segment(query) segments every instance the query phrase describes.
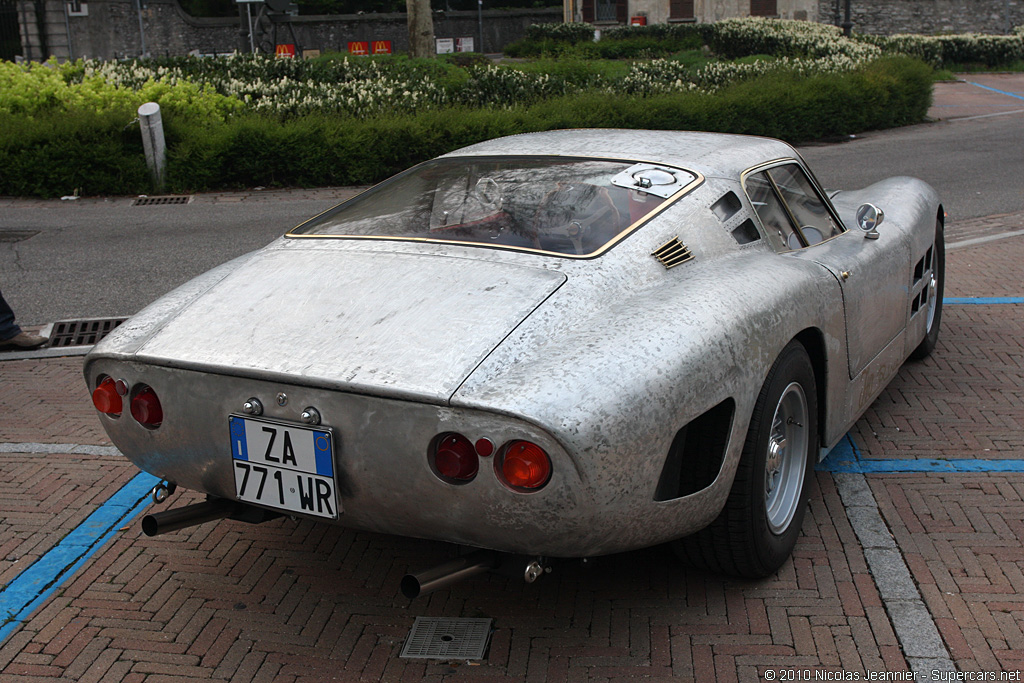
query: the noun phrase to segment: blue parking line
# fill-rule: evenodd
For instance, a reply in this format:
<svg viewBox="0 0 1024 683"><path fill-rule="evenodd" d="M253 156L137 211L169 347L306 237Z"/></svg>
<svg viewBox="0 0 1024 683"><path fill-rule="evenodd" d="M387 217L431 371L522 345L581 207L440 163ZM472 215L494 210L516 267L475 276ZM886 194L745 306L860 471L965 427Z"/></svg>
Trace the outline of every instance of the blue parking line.
<svg viewBox="0 0 1024 683"><path fill-rule="evenodd" d="M981 305L985 306L993 304L1006 303L1024 303L1024 297L942 297L942 303L964 304L971 305Z"/></svg>
<svg viewBox="0 0 1024 683"><path fill-rule="evenodd" d="M1002 90L988 86L978 83L969 81L965 81L966 83L994 92L1011 97L1018 99L1024 100L1024 96L1014 93Z"/></svg>
<svg viewBox="0 0 1024 683"><path fill-rule="evenodd" d="M1024 472L1024 460L1016 459L863 459L851 436L847 434L815 468L820 471L856 473L916 473L923 472L952 473L1006 472Z"/></svg>
<svg viewBox="0 0 1024 683"><path fill-rule="evenodd" d="M37 607L43 603L111 538L123 522L132 519L147 505L150 492L160 479L142 471L97 509L81 524L7 585L0 588L0 645L26 620Z"/></svg>
<svg viewBox="0 0 1024 683"><path fill-rule="evenodd" d="M983 305L1008 304L1019 304L1024 303L1024 297L943 297L943 304Z"/></svg>

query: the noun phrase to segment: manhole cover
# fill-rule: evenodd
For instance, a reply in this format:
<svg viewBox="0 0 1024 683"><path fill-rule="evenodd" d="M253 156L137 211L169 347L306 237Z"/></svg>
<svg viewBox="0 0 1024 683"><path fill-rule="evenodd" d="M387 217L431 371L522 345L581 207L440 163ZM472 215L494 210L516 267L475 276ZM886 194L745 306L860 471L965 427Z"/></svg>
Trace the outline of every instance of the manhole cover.
<svg viewBox="0 0 1024 683"><path fill-rule="evenodd" d="M127 318L116 318L112 319L98 319L59 321L54 323L48 344L48 348L58 348L94 345L123 322Z"/></svg>
<svg viewBox="0 0 1024 683"><path fill-rule="evenodd" d="M41 231L31 230L0 230L0 243L13 243L26 240L38 234Z"/></svg>
<svg viewBox="0 0 1024 683"><path fill-rule="evenodd" d="M132 205L137 206L172 205L188 204L193 197L187 195L173 196L175 195L169 195L165 196L140 197L135 200Z"/></svg>
<svg viewBox="0 0 1024 683"><path fill-rule="evenodd" d="M476 618L459 618L417 617L400 655L401 658L448 659L478 660L483 658L490 636L492 619Z"/></svg>

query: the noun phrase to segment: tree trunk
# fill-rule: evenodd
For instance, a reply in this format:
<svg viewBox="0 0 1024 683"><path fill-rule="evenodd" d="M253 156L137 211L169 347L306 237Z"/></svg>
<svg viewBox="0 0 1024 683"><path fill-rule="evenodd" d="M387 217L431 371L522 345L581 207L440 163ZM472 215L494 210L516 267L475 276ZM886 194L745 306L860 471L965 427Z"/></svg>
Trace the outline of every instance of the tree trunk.
<svg viewBox="0 0 1024 683"><path fill-rule="evenodd" d="M435 43L430 0L406 0L409 41L410 47L409 51L410 57L435 57Z"/></svg>

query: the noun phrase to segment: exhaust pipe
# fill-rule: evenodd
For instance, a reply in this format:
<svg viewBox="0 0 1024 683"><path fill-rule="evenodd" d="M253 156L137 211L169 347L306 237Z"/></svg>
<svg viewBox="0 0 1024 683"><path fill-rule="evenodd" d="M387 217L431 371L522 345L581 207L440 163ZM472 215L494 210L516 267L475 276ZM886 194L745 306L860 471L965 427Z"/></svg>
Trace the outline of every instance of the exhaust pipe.
<svg viewBox="0 0 1024 683"><path fill-rule="evenodd" d="M485 550L480 550L415 574L407 574L401 581L401 591L407 598L412 599L446 587L462 580L478 574L497 569L501 563L501 555L495 551Z"/></svg>
<svg viewBox="0 0 1024 683"><path fill-rule="evenodd" d="M233 514L239 506L237 502L226 499L214 499L170 510L158 512L145 516L141 523L143 532L148 536L154 536L207 522L224 518Z"/></svg>

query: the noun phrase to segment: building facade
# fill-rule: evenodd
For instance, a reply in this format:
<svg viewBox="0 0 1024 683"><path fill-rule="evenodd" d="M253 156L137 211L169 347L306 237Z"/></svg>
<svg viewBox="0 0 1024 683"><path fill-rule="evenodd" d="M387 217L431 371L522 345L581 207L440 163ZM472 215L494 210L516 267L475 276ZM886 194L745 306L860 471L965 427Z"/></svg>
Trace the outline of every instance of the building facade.
<svg viewBox="0 0 1024 683"><path fill-rule="evenodd" d="M732 17L763 16L841 25L849 1L854 31L874 34L1007 33L1024 24L1024 0L563 0L563 9L495 10L437 13L434 20L435 37L456 46L472 44L473 51L498 52L509 42L521 39L530 24L582 20L600 27L633 23L712 22ZM256 42L250 37L249 19L264 3L241 4L238 18L194 18L185 13L176 0L0 0L0 43L5 51L0 58L42 61L52 56L62 59L86 57L112 59L151 55L216 54L251 50ZM295 44L297 51L348 51L350 42L385 45L395 52L408 50L408 37L405 13L319 16L277 16L262 21L259 49L274 52L275 43Z"/></svg>
<svg viewBox="0 0 1024 683"><path fill-rule="evenodd" d="M597 25L635 23L650 24L672 22L712 22L734 17L753 16L765 16L786 19L817 20L819 0L565 0L565 14L567 20L588 22Z"/></svg>
<svg viewBox="0 0 1024 683"><path fill-rule="evenodd" d="M587 22L599 26L685 22L712 22L735 17L760 16L842 25L848 1L853 30L863 33L883 34L912 33L929 35L943 33L976 33L1003 34L1011 32L1014 27L1024 25L1024 0L563 0L563 21Z"/></svg>
<svg viewBox="0 0 1024 683"><path fill-rule="evenodd" d="M177 0L16 0L22 59L30 60L91 58L120 59L145 55L158 56L205 55L252 51L253 47L273 54L277 44L294 45L297 52L348 52L350 43L386 46L392 52L408 50L408 32L405 13L314 16L260 15L261 2L239 4L239 17L193 18L182 10ZM468 38L476 51L498 52L505 43L523 38L529 24L559 22L562 12L557 8L514 10L490 10L482 12L445 12L434 15L434 34L439 39L451 39L454 45Z"/></svg>

